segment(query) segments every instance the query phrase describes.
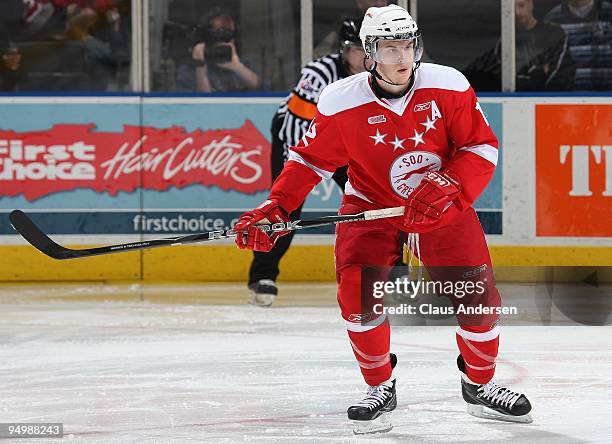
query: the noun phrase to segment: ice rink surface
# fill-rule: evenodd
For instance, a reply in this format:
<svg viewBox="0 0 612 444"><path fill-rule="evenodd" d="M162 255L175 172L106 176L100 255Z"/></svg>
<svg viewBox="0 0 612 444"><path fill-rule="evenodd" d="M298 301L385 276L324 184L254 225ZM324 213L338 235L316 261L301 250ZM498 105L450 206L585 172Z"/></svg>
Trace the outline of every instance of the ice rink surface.
<svg viewBox="0 0 612 444"><path fill-rule="evenodd" d="M64 422L65 442L110 443L180 442L343 443L388 443L457 441L468 442L557 443L612 442L612 352L610 327L503 327L500 357L496 380L528 395L533 405L533 424L509 424L473 418L465 412L455 361L457 353L453 327L394 327L392 334L392 349L398 356L398 407L394 414L395 428L387 434L353 437L345 412L348 405L364 396L365 388L347 340L345 328L335 304L335 286L322 284L285 284L277 304L269 310L246 305L244 285L77 286L48 285L0 287L0 355L2 382L0 386L0 422ZM19 439L20 444L58 441Z"/></svg>

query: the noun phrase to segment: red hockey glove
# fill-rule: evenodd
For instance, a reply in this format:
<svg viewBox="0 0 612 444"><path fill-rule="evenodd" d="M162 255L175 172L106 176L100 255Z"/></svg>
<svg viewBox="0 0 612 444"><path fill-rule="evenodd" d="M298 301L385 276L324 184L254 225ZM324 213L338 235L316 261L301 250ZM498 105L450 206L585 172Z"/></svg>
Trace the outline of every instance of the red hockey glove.
<svg viewBox="0 0 612 444"><path fill-rule="evenodd" d="M282 223L289 222L289 218L285 211L280 208L276 202L271 200L267 200L253 210L242 214L233 229L237 234L235 239L237 246L241 249L248 249L256 251L269 252L273 247L278 238L289 233L288 231L269 233L265 232L258 228L256 224L269 223Z"/></svg>
<svg viewBox="0 0 612 444"><path fill-rule="evenodd" d="M420 184L409 196L405 204L404 225L408 226L416 224L424 224L434 222L440 218L442 214L451 204L454 199L458 197L461 188L458 180L447 172L429 172L425 175Z"/></svg>

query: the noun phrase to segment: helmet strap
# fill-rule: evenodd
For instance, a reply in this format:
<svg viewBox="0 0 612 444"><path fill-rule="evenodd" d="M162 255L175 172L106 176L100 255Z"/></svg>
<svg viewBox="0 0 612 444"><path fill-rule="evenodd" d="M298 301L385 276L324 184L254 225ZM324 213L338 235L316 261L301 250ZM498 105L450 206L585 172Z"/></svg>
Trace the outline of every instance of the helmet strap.
<svg viewBox="0 0 612 444"><path fill-rule="evenodd" d="M385 79L377 70L378 62L374 62L373 67L369 70L365 69L371 74L372 80L373 91L379 98L394 99L400 98L406 95L412 88L414 84L416 71L420 65L420 61L416 62L411 75L410 80L407 86L404 90L399 93L394 94L387 91L382 88L378 82L378 80L382 81L388 84L396 86L401 86L402 84L394 83ZM364 68L366 65L365 58L364 60Z"/></svg>

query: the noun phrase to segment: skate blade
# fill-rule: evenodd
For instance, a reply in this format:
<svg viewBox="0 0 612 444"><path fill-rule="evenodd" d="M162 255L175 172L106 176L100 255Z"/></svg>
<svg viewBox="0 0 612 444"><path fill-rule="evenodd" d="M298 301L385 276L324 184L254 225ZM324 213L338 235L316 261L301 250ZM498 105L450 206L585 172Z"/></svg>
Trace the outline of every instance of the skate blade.
<svg viewBox="0 0 612 444"><path fill-rule="evenodd" d="M470 415L481 418L485 419L502 421L506 422L525 423L529 423L534 422L532 418L529 414L518 416L506 415L489 408L485 406L472 404L467 404L467 411Z"/></svg>
<svg viewBox="0 0 612 444"><path fill-rule="evenodd" d="M276 295L251 293L251 297L249 301L250 304L262 307L270 307L274 301Z"/></svg>
<svg viewBox="0 0 612 444"><path fill-rule="evenodd" d="M353 427L353 433L356 435L368 434L381 433L385 433L389 431L393 428L391 421L391 417L390 412L385 412L375 419L370 421L364 421L354 420L352 421Z"/></svg>

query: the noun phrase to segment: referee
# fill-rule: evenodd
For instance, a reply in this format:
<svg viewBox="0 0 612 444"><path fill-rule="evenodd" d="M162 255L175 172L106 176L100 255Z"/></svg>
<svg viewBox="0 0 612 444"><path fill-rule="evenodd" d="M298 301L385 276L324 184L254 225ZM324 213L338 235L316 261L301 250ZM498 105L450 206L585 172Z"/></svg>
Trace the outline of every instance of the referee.
<svg viewBox="0 0 612 444"><path fill-rule="evenodd" d="M349 19L343 21L339 34L339 51L316 59L310 62L302 69L298 83L279 108L273 119L271 128L272 136L271 170L273 181L279 176L287 159L289 147L297 145L306 132L315 114L319 95L326 86L338 80L364 71L365 54L359 36L361 20ZM267 253L254 251L254 257L250 268L248 286L251 293L250 303L261 306L271 306L278 292L275 280L279 273L279 262L289 247L294 234L293 230L287 235L280 237L271 251ZM342 191L347 180L347 166L338 169L332 177ZM300 219L301 206L290 215L291 220Z"/></svg>

